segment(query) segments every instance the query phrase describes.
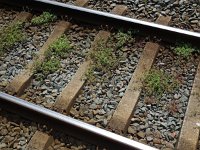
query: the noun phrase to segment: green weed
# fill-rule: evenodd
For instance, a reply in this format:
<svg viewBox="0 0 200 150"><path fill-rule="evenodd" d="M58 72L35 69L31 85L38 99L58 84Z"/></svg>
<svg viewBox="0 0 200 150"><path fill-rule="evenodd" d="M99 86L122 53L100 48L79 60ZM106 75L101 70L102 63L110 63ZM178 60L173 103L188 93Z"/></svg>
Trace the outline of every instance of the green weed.
<svg viewBox="0 0 200 150"><path fill-rule="evenodd" d="M34 67L35 69L35 73L41 73L42 75L43 76L39 78L44 78L51 73L52 73L58 70L60 66L60 62L59 60L54 58L54 59L45 60L44 62L40 63L41 62L36 62Z"/></svg>
<svg viewBox="0 0 200 150"><path fill-rule="evenodd" d="M34 71L35 73L39 73L37 77L35 78L40 80L45 78L48 75L56 71L60 68L60 59L62 58L66 58L68 54L71 50L72 47L69 41L65 35L62 36L52 44L50 45L48 49L45 53L44 55L45 57L44 61L40 62L36 62L34 65Z"/></svg>
<svg viewBox="0 0 200 150"><path fill-rule="evenodd" d="M106 47L106 44L104 42L100 42L102 43L99 43L95 50L92 51L89 55L90 59L92 60L95 65L95 69L97 69L97 70L106 72L108 70L112 69L116 67L117 63L118 62L116 57L114 53L111 48Z"/></svg>
<svg viewBox="0 0 200 150"><path fill-rule="evenodd" d="M40 16L34 17L31 21L32 24L35 25L39 25L47 23L52 22L56 19L56 16L48 12L43 12Z"/></svg>
<svg viewBox="0 0 200 150"><path fill-rule="evenodd" d="M45 52L45 56L48 58L53 56L56 57L65 58L71 50L72 47L69 41L66 36L67 35L64 35L62 36L51 45L50 45L49 49Z"/></svg>
<svg viewBox="0 0 200 150"><path fill-rule="evenodd" d="M174 50L174 52L178 55L186 58L190 56L194 50L190 45L186 44L181 44L177 46Z"/></svg>
<svg viewBox="0 0 200 150"><path fill-rule="evenodd" d="M117 43L116 44L116 48L120 48L129 41L131 37L131 33L130 32L126 33L119 31L116 36Z"/></svg>
<svg viewBox="0 0 200 150"><path fill-rule="evenodd" d="M127 43L128 43L131 38L131 32L125 33L121 31L119 31L114 38L108 40L108 43L102 40L99 40L99 41L92 51L89 54L89 59L93 61L92 62L91 66L85 75L87 79L90 83L94 81L97 77L96 77L97 75L93 72L98 71L103 73L107 73L107 79L112 74L111 71L116 68L119 64L119 63L122 58L122 56L116 56L115 51L119 50L123 46ZM117 44L113 44L113 42L115 43ZM104 80L103 78L102 80Z"/></svg>
<svg viewBox="0 0 200 150"><path fill-rule="evenodd" d="M117 66L119 62L119 58L116 57L114 53L112 48L107 47L106 43L102 41L100 42L99 42L93 51L89 53L89 59L93 61L92 62L91 66L87 72L85 73L86 77L89 81L94 81L95 77L94 71L102 71L104 73L108 73L112 70Z"/></svg>
<svg viewBox="0 0 200 150"><path fill-rule="evenodd" d="M164 73L163 71L155 69L152 69L146 76L144 82L144 86L148 93L148 94L160 97L165 92L169 92L176 88L178 86L178 82L172 77Z"/></svg>
<svg viewBox="0 0 200 150"><path fill-rule="evenodd" d="M22 27L22 23L18 22L19 23L12 24L7 27L6 27L2 29L0 29L0 55L4 53L6 49L7 49L13 46L15 43L23 41L25 38L25 34L23 32Z"/></svg>
<svg viewBox="0 0 200 150"><path fill-rule="evenodd" d="M88 81L90 83L94 82L96 78L94 73L95 69L94 68L92 64L87 71L86 70L85 77Z"/></svg>

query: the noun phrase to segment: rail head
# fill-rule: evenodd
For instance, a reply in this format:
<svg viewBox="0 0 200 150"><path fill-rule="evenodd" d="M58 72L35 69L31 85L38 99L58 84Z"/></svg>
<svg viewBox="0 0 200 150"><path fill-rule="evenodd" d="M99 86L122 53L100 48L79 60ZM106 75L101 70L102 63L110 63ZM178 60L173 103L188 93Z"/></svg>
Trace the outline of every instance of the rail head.
<svg viewBox="0 0 200 150"><path fill-rule="evenodd" d="M135 141L129 139L114 133L105 130L94 126L83 122L64 115L54 111L48 109L34 104L13 96L7 94L2 92L0 92L0 107L9 111L10 111L21 114L22 116L37 122L46 123L47 123L48 126L50 121L51 123L50 127L51 126L53 126L53 128L58 129L56 128L62 129L62 133L64 130L66 133L84 140L86 139L93 144L103 145L104 146L109 148L110 149L122 149L120 148L126 149L147 150L157 150L154 148Z"/></svg>

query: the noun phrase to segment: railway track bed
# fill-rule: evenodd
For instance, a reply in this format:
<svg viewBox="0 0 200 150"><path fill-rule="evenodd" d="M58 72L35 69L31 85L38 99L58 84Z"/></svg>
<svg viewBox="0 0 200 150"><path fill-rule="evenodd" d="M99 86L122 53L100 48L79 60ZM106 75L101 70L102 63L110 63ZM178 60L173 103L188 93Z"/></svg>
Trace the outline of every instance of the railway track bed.
<svg viewBox="0 0 200 150"><path fill-rule="evenodd" d="M128 30L125 28L115 29L111 26L96 26L77 21L65 16L59 17L48 12L33 13L12 11L2 8L1 11L3 15L0 19L1 30L8 31L0 34L0 36L10 38L8 33L10 28L16 25L17 34L22 38L8 45L4 44L7 38L2 40L2 53L0 57L0 84L2 107L7 109L5 99L9 100L12 108L21 107L20 114L25 109L35 108L32 115L36 113L43 117L57 117L57 123L63 122L60 118L64 118L64 125L71 122L66 132L72 128L72 124L78 127L79 120L85 122L80 130L87 130L87 132L98 130L100 137L111 139L110 144L97 141L93 143L79 141L82 136L75 138L77 134L70 133L67 135L51 128L47 120L43 120L41 125L32 121L28 121L7 112L3 108L1 111L1 123L0 148L31 149L99 149L106 147L113 149L116 145L109 145L114 142L126 142L134 141L128 147L133 143L141 147L134 147L138 149L145 149L146 144L148 149L194 149L198 148L199 130L198 126L199 120L199 99L198 94L200 89L199 84L200 78L198 45L197 47L189 43L170 43L157 36L141 35L141 32L135 29ZM134 13L136 17L148 19L148 15L137 14L138 10L130 9L132 5L143 6L143 4L127 2L127 6L118 2L70 1L69 4L105 11L118 15L133 16ZM175 26L177 19L169 16L165 11L165 16L154 16L151 21L155 21L157 24ZM198 22L191 22L191 19L178 26L187 30L198 31ZM199 33L183 32L178 30L179 34L189 34L197 41ZM2 92L5 92L28 101L23 103L20 99L10 97ZM196 3L189 7L183 9L196 9ZM175 4L167 4L166 11ZM198 17L198 11L189 17ZM147 8L155 3L147 3ZM42 120L35 116L31 119ZM102 7L111 3L111 7ZM36 106L27 102L31 102L42 107ZM16 100L16 106L11 102ZM49 3L54 6L54 1ZM115 139L111 135L119 138Z"/></svg>

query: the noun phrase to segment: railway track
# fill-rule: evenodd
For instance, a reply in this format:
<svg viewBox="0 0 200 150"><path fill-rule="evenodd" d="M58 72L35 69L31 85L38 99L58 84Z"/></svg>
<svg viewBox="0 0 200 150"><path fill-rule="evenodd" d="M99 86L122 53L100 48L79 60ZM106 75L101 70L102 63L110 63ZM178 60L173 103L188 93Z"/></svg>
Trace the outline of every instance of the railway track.
<svg viewBox="0 0 200 150"><path fill-rule="evenodd" d="M61 140L52 140L57 136L51 132L61 127L61 131L85 141L80 145L79 149L97 149L105 147L109 149L122 149L126 148L135 149L154 149L153 147L160 149L197 149L199 137L199 107L198 103L199 79L199 58L198 47L192 47L188 44L167 43L177 37L186 42L192 42L193 45L198 46L199 33L167 27L169 25L174 26L174 18L167 16L158 16L154 24L122 17L117 15L131 16L130 9L124 5L117 5L110 9L110 14L102 13L51 1L22 1L21 5L35 4L31 6L34 10L38 5L54 8L55 13L65 13L77 19L84 20L83 17L91 17L90 22L94 23L98 20L104 21L96 24L109 24L108 26L96 26L72 20L64 20L49 13L50 19L46 23L37 25L38 19L33 20L42 12L34 14L25 12L8 13L2 8L3 15L2 20L8 20L8 22L2 21L1 28L21 22L24 30L20 31L29 35L26 42L21 41L11 47L1 56L1 95L1 108L16 112L24 116L48 126L48 130L43 126L27 121L30 126L37 126L22 140L7 133L15 129L6 130L5 125L10 124L18 127L20 123L8 123L6 115L2 115L1 138L3 148L42 149L56 149L72 148L76 148L60 135ZM73 5L92 8L92 2L76 0L69 2ZM119 20L123 27L129 27L128 31L124 29L118 30L111 26ZM197 26L193 24L188 28L198 32L198 22ZM146 34L141 35L141 31L145 34L145 31L158 37L150 36ZM84 15L69 14L76 11ZM136 30L131 30L130 25L135 25ZM3 92L20 97L16 98L3 93ZM18 142L13 142L12 138L6 138L7 134ZM97 1L95 9L101 6ZM5 139L12 139L6 145ZM167 38L161 38L168 33ZM2 109L2 114L8 114ZM14 0L10 3L16 4ZM63 46L65 51L61 52ZM19 52L15 52L16 47Z"/></svg>
<svg viewBox="0 0 200 150"><path fill-rule="evenodd" d="M137 0L139 1L133 1L129 0L123 1L118 0L114 1L94 1L92 0L87 2L87 6L85 7L97 10L106 12L110 12L116 5L123 5L128 7L127 11L124 15L128 17L146 20L148 21L155 22L159 15L170 16L176 16L172 18L170 26L172 26L194 31L198 32L199 31L198 26L198 16L199 16L198 12L199 6L198 7L199 3L198 1L149 1L143 1ZM74 5L74 1L56 0L59 2L68 3L73 3ZM189 13L192 11L193 9L193 13Z"/></svg>

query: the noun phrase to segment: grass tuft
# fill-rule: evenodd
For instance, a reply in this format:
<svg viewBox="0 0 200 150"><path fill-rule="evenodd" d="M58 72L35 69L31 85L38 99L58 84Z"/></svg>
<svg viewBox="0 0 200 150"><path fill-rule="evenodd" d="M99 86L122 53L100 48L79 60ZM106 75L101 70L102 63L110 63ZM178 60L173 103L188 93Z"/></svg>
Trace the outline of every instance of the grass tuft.
<svg viewBox="0 0 200 150"><path fill-rule="evenodd" d="M52 59L46 60L42 63L38 62L35 63L36 72L39 73L43 74L42 75L41 79L42 78L44 78L48 75L58 70L60 66L60 61L58 59L54 58Z"/></svg>
<svg viewBox="0 0 200 150"><path fill-rule="evenodd" d="M117 43L116 44L116 48L121 48L121 47L125 45L123 44L126 44L131 38L131 33L130 32L126 33L119 31L116 36Z"/></svg>
<svg viewBox="0 0 200 150"><path fill-rule="evenodd" d="M172 77L164 73L163 71L155 69L152 69L146 76L144 82L144 86L148 93L148 94L158 97L163 96L161 95L165 92L169 92L173 90L178 86L178 82Z"/></svg>
<svg viewBox="0 0 200 150"><path fill-rule="evenodd" d="M95 69L99 71L103 71L106 72L107 70L114 69L117 65L118 60L115 55L111 48L106 47L106 46L105 42L100 42L96 48L89 54L89 58L92 60L95 65Z"/></svg>
<svg viewBox="0 0 200 150"><path fill-rule="evenodd" d="M102 39L95 47L92 52L89 53L89 59L92 60L92 64L88 71L87 71L85 75L89 82L93 82L96 77L94 73L96 71L102 71L104 73L108 73L116 67L119 63L119 58L116 57L114 52L112 48L107 47L106 42L105 43Z"/></svg>
<svg viewBox="0 0 200 150"><path fill-rule="evenodd" d="M108 41L108 43L103 40L104 39L100 40L99 41L92 51L90 52L88 56L89 58L92 62L91 66L88 70L85 75L89 83L90 83L94 82L97 78L97 74L94 72L100 72L104 74L106 73L107 74L107 78L106 76L107 80L111 74L112 70L116 68L119 64L119 63L123 56L117 56L115 52L116 51L120 50L124 45L128 43L131 38L131 36L132 32L130 31L127 33L125 33L121 31L119 31L115 36L114 38L110 38ZM101 81L103 81L105 79L101 77Z"/></svg>
<svg viewBox="0 0 200 150"><path fill-rule="evenodd" d="M69 53L71 50L72 46L71 46L69 41L65 35L63 35L52 44L50 45L48 49L45 53L45 60L42 62L36 62L34 65L34 72L37 73L41 73L37 75L36 79L40 80L45 78L50 74L56 71L60 68L60 59L62 58L66 58Z"/></svg>
<svg viewBox="0 0 200 150"><path fill-rule="evenodd" d="M32 24L34 25L38 25L45 24L51 22L53 22L56 18L56 16L55 15L48 12L43 12L40 16L34 17L31 21Z"/></svg>
<svg viewBox="0 0 200 150"><path fill-rule="evenodd" d="M0 55L2 55L5 51L7 49L13 46L15 43L23 41L25 38L25 36L22 30L22 23L18 22L19 23L12 24L7 27L3 28L4 29L0 29Z"/></svg>
<svg viewBox="0 0 200 150"><path fill-rule="evenodd" d="M194 50L190 45L186 44L181 44L177 46L174 50L174 51L176 54L185 58L187 58L191 55Z"/></svg>
<svg viewBox="0 0 200 150"><path fill-rule="evenodd" d="M64 35L62 36L51 45L50 45L49 49L45 52L45 56L47 57L51 57L53 56L63 58L67 57L68 53L70 52L72 47L66 35Z"/></svg>

